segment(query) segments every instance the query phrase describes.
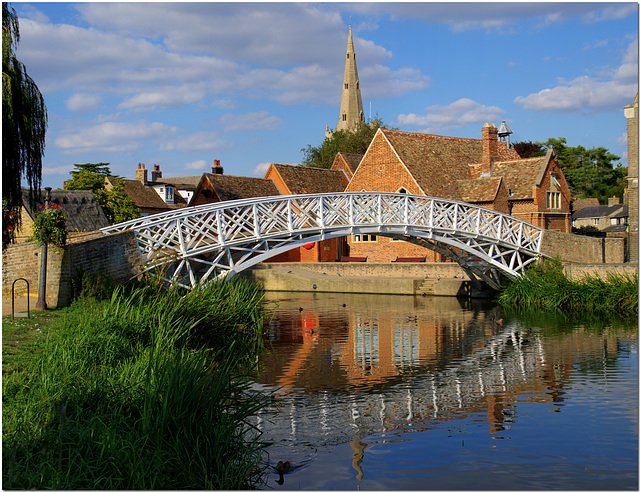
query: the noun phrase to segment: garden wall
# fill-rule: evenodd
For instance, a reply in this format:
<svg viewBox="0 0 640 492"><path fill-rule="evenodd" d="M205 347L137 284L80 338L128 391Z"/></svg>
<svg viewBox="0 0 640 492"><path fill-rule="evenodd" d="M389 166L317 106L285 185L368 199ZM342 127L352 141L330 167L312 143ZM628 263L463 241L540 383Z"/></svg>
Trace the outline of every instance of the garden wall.
<svg viewBox="0 0 640 492"><path fill-rule="evenodd" d="M47 284L46 301L48 307L66 306L71 303L73 292L73 283L80 280L84 272L97 277L102 276L108 277L118 282L123 282L142 272L143 268L138 248L133 232L126 231L108 236L100 235L90 235L87 240L82 241L77 238L71 243L62 248L51 245L48 246L47 260ZM25 278L29 283L31 296L37 296L41 261L41 248L34 242L11 245L3 252L2 265L2 298L10 298L12 283L19 278ZM15 293L21 295L26 293L26 283L21 281L15 284Z"/></svg>

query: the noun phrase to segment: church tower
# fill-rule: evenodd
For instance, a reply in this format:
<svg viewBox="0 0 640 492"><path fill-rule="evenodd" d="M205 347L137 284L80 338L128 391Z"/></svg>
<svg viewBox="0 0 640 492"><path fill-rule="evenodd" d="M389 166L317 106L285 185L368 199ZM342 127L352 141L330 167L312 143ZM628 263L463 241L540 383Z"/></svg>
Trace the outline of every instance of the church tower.
<svg viewBox="0 0 640 492"><path fill-rule="evenodd" d="M365 123L364 115L358 75L356 63L356 55L354 49L351 26L349 26L348 42L346 56L339 120L336 130L355 130L359 123ZM331 135L327 124L326 133L327 137Z"/></svg>

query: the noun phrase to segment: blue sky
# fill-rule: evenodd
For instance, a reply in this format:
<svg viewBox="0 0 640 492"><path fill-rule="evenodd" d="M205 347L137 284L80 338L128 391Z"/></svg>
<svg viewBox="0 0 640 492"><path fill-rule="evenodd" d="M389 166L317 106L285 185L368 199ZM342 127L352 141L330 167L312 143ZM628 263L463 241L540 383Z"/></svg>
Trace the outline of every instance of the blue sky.
<svg viewBox="0 0 640 492"><path fill-rule="evenodd" d="M638 89L638 3L628 3L234 3L15 3L22 35L17 54L44 95L49 115L46 151L43 162L43 186L62 187L74 163L109 162L113 173L133 179L138 162L160 166L164 176L191 176L210 171L214 159L220 159L226 174L263 177L269 162L295 164L303 160L302 147L321 145L326 124L337 126L348 29L352 25L365 115L379 116L387 125L404 130L480 139L482 124L506 122L513 129L512 142L565 137L569 146L606 147L626 161L626 122L622 107L631 103Z"/></svg>

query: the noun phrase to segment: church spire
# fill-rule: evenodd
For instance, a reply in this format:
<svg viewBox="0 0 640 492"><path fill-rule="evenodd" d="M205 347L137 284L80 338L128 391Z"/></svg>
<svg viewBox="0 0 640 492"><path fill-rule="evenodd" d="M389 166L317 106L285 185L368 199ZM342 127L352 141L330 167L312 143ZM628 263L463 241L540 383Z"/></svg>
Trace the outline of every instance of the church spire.
<svg viewBox="0 0 640 492"><path fill-rule="evenodd" d="M359 123L364 123L364 115L358 75L356 63L356 56L354 48L351 26L349 26L349 30L342 93L339 120L336 130L355 130Z"/></svg>

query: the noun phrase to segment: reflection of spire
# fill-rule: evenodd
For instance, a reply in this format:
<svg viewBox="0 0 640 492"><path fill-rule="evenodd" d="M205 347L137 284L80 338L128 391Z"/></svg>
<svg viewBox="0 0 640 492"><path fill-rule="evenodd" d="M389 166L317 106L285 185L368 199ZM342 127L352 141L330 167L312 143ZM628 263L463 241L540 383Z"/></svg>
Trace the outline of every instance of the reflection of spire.
<svg viewBox="0 0 640 492"><path fill-rule="evenodd" d="M354 469L358 472L357 477L358 483L360 483L362 479L364 474L361 465L364 455L364 450L367 446L367 444L360 441L351 441L350 445L354 451L353 456L352 465Z"/></svg>

